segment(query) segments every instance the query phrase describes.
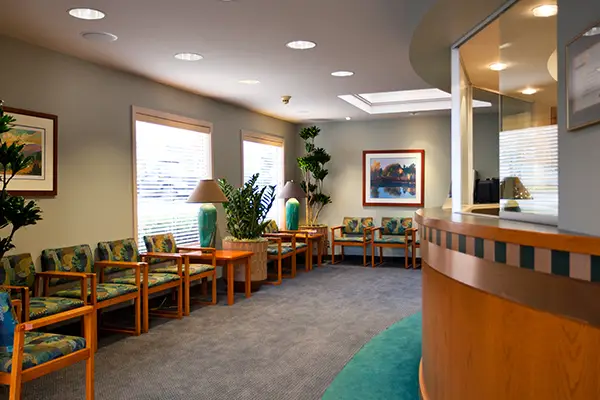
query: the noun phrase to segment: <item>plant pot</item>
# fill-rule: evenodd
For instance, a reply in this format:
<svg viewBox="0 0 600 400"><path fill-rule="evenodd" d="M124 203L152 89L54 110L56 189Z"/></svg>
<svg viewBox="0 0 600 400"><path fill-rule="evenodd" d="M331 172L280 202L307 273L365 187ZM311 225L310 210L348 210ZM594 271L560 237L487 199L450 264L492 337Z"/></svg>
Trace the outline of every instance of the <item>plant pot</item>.
<svg viewBox="0 0 600 400"><path fill-rule="evenodd" d="M267 278L267 255L268 241L264 239L254 240L239 240L228 238L223 239L223 250L251 251L255 254L251 258L251 286L253 292L259 290L261 286ZM236 292L244 292L245 272L243 265L236 265L234 275L234 288Z"/></svg>
<svg viewBox="0 0 600 400"><path fill-rule="evenodd" d="M301 230L312 230L319 234L323 234L322 242L323 250L323 256L327 256L330 242L329 241L329 230L328 225L322 224L316 225L302 225L298 228ZM313 260L318 256L315 250L313 253Z"/></svg>

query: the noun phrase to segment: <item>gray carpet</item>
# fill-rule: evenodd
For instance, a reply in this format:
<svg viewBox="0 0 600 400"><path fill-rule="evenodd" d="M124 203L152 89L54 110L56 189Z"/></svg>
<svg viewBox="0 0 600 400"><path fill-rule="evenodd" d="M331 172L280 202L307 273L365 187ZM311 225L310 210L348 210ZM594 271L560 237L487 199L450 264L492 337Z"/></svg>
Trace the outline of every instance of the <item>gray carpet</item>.
<svg viewBox="0 0 600 400"><path fill-rule="evenodd" d="M368 268L340 265L320 268L307 274L301 273L293 280L286 280L280 287L264 287L249 300L237 294L235 306L224 306L225 298L220 294L218 306L196 308L189 317L179 320L153 320L150 332L138 337L108 337L101 340L96 359L96 399L154 399L158 400L179 399L319 399L340 370L369 339L398 320L420 310L421 271L396 268ZM84 365L80 364L25 384L23 400L84 399Z"/></svg>

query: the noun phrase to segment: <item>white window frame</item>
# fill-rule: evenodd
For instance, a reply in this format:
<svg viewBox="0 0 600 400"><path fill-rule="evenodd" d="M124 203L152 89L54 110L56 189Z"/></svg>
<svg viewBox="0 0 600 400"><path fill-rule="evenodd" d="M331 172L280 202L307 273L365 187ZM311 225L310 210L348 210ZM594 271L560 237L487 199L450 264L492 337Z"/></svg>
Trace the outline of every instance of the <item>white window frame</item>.
<svg viewBox="0 0 600 400"><path fill-rule="evenodd" d="M137 206L138 202L137 189L137 147L136 136L137 138L136 125L136 121L142 121L164 125L172 127L198 131L209 135L209 174L211 178L214 174L214 151L212 139L213 129L213 124L210 122L182 116L137 106L132 106L132 167L133 216L134 239L139 247L143 245L138 239L138 219Z"/></svg>
<svg viewBox="0 0 600 400"><path fill-rule="evenodd" d="M286 150L284 137L272 134L258 132L250 130L242 130L240 135L241 139L240 141L241 147L241 182L244 183L244 141L250 141L282 147L282 180L276 189L277 196L282 189L286 182L285 158ZM285 200L276 197L273 207L279 208L278 215L280 220L276 221L281 230L285 224Z"/></svg>

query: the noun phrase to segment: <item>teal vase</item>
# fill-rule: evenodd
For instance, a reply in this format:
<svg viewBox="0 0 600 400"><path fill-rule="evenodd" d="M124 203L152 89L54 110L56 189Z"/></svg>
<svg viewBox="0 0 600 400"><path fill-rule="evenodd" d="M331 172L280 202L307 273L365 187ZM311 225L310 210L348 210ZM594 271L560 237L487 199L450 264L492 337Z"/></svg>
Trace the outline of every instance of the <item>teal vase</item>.
<svg viewBox="0 0 600 400"><path fill-rule="evenodd" d="M214 247L215 243L216 230L217 216L217 211L215 206L210 203L200 205L198 216L199 235L200 243L201 247Z"/></svg>
<svg viewBox="0 0 600 400"><path fill-rule="evenodd" d="M300 204L298 200L294 198L290 198L286 203L286 230L298 230L299 224L299 214Z"/></svg>

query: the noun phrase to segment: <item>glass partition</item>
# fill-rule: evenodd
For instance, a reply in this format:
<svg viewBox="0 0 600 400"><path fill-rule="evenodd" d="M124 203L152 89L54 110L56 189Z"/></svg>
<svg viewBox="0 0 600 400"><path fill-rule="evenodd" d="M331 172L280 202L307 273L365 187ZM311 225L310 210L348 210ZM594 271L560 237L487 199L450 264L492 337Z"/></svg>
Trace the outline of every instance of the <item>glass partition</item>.
<svg viewBox="0 0 600 400"><path fill-rule="evenodd" d="M501 217L553 224L557 223L558 203L558 142L556 120L557 90L557 64L556 51L557 43L556 8L555 3L541 4L539 0L519 0L513 2L496 17L460 45L458 49L465 74L472 87L472 101L489 101L490 107L472 110L471 151L466 155L473 169L472 181L461 182L464 194L465 185L470 184L473 189L472 196L461 201L461 211L497 215ZM463 152L467 149L462 142Z"/></svg>

